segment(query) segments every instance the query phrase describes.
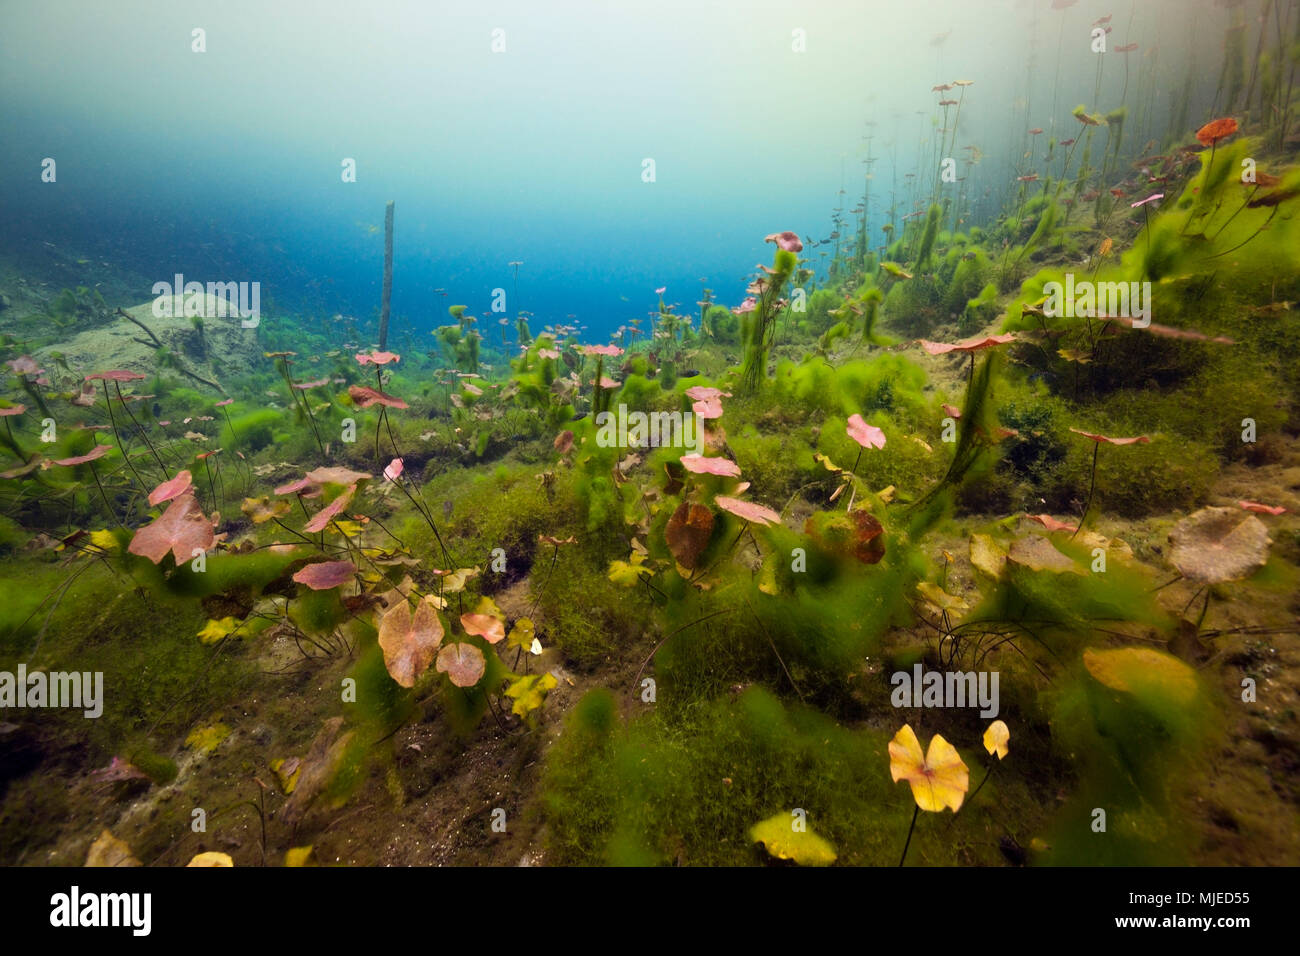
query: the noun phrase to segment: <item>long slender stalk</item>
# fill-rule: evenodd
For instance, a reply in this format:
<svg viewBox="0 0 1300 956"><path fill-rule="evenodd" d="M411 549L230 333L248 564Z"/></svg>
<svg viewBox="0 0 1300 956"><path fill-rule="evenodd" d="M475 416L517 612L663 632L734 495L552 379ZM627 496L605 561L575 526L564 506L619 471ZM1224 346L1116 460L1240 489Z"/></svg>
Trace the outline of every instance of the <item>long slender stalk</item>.
<svg viewBox="0 0 1300 956"><path fill-rule="evenodd" d="M148 487L147 483L142 478L131 459L127 448L118 429L112 407L112 400L105 386L105 397L111 425L120 450L126 463L132 472L141 487Z"/></svg>
<svg viewBox="0 0 1300 956"><path fill-rule="evenodd" d="M139 431L141 435L163 474L165 480L169 480L172 476L163 462L146 431L135 418L128 405L123 398L120 389L120 383L114 380L114 385L118 398L131 421Z"/></svg>
<svg viewBox="0 0 1300 956"><path fill-rule="evenodd" d="M914 811L904 848L898 865L901 869L904 864L919 812L919 804L914 807Z"/></svg>
<svg viewBox="0 0 1300 956"><path fill-rule="evenodd" d="M125 527L124 525L109 501L98 475L93 461L89 463L95 483L100 493L106 507L111 517L118 523L119 527Z"/></svg>
<svg viewBox="0 0 1300 956"><path fill-rule="evenodd" d="M1100 442L1094 442L1094 452L1091 471L1089 492L1083 513L1080 518L1079 523L1075 531L1071 536L1071 541L1082 530L1090 508L1093 497L1095 486L1095 480L1097 460L1100 447Z"/></svg>

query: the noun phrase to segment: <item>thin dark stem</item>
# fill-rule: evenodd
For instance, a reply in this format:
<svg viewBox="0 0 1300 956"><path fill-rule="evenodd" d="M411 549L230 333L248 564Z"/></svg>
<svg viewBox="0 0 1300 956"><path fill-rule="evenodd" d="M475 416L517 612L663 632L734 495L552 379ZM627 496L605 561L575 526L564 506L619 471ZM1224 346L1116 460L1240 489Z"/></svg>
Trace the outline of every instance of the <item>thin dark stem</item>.
<svg viewBox="0 0 1300 956"><path fill-rule="evenodd" d="M148 487L131 460L128 449L126 448L116 423L112 408L112 400L108 393L107 387L105 387L105 397L111 425L116 439L125 461L141 487Z"/></svg>
<svg viewBox="0 0 1300 956"><path fill-rule="evenodd" d="M150 439L145 429L141 427L123 398L120 389L120 383L115 381L114 385L118 398L131 421L139 431L146 444L162 472L165 480L170 480L171 475Z"/></svg>
<svg viewBox="0 0 1300 956"><path fill-rule="evenodd" d="M211 469L207 458L203 459L205 470L208 480L212 503L212 507L216 508L221 506L224 502L218 502Z"/></svg>
<svg viewBox="0 0 1300 956"><path fill-rule="evenodd" d="M1080 518L1078 526L1075 531L1071 536L1071 541L1082 530L1090 508L1093 497L1095 486L1096 465L1100 446L1100 442L1094 442L1094 452L1091 471L1089 492L1083 513Z"/></svg>
<svg viewBox="0 0 1300 956"><path fill-rule="evenodd" d="M89 462L90 466L95 483L100 492L102 498L109 513L120 527L125 527L113 508L108 499L100 480L93 462Z"/></svg>
<svg viewBox="0 0 1300 956"><path fill-rule="evenodd" d="M969 795L963 803L963 807L970 804L970 803L982 788L989 778L993 765L992 757L987 765L985 774L981 781L974 791ZM953 815L955 820L956 813Z"/></svg>
<svg viewBox="0 0 1300 956"><path fill-rule="evenodd" d="M914 808L914 812L908 832L902 855L898 864L899 868L903 867L910 843L919 811L919 803Z"/></svg>
<svg viewBox="0 0 1300 956"><path fill-rule="evenodd" d="M527 616L531 618L532 614L536 609L553 573L558 557L559 544L554 545L553 557L548 570L547 576L537 594L535 595Z"/></svg>

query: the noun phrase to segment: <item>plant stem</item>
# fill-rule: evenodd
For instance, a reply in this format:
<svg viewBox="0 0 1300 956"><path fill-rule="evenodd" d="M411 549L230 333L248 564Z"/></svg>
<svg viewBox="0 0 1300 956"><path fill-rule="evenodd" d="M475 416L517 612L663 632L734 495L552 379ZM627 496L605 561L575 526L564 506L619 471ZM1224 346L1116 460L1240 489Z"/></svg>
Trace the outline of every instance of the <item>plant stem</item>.
<svg viewBox="0 0 1300 956"><path fill-rule="evenodd" d="M903 867L910 843L919 811L919 803L914 807L914 811L902 855L898 864L899 868Z"/></svg>
<svg viewBox="0 0 1300 956"><path fill-rule="evenodd" d="M95 483L110 514L120 527L125 527L110 503L100 480L93 462L89 462L90 466Z"/></svg>
<svg viewBox="0 0 1300 956"><path fill-rule="evenodd" d="M135 467L119 431L113 413L111 399L105 386L106 405L114 434L125 461L141 487L148 487Z"/></svg>
<svg viewBox="0 0 1300 956"><path fill-rule="evenodd" d="M976 788L966 799L963 803L963 806L968 805L974 798L990 777L993 766L992 757L986 767L986 771L984 776ZM955 820L956 814L953 815Z"/></svg>
<svg viewBox="0 0 1300 956"><path fill-rule="evenodd" d="M131 421L136 426L162 472L165 480L170 480L171 475L148 436L147 432L139 423L131 412L120 391L120 383L115 381L114 385L118 398Z"/></svg>
<svg viewBox="0 0 1300 956"><path fill-rule="evenodd" d="M1094 442L1094 452L1091 471L1089 493L1083 513L1080 518L1079 524L1075 531L1071 536L1071 541L1082 530L1089 511L1095 487L1095 477L1097 460L1100 447L1100 442Z"/></svg>

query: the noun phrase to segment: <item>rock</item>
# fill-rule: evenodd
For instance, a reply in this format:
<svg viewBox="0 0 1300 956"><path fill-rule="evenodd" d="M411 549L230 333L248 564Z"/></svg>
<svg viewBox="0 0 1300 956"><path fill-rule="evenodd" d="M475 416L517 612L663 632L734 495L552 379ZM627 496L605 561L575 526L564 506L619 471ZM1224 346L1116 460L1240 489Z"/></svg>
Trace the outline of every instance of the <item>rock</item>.
<svg viewBox="0 0 1300 956"><path fill-rule="evenodd" d="M149 375L157 372L157 345L137 322L149 330L179 360L182 370L173 372L191 386L207 392L214 392L223 379L253 371L263 360L256 329L243 328L238 314L217 315L219 299L208 294L205 298L202 335L191 319L181 314L158 318L154 313L154 300L125 310L136 322L118 315L110 325L83 331L56 345L38 350L34 357L47 368L51 352L61 352L71 368L83 375L111 369L123 369Z"/></svg>

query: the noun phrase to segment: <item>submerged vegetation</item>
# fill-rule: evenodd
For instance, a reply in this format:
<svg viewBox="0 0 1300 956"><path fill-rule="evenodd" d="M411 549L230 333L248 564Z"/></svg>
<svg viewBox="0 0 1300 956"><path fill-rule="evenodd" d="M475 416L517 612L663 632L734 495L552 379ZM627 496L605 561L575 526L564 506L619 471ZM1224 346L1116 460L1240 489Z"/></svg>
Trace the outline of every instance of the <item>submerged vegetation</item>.
<svg viewBox="0 0 1300 956"><path fill-rule="evenodd" d="M0 725L0 861L77 863L115 847L143 864L182 864L207 851L242 864L421 862L878 865L1296 862L1295 812L1294 761L1300 482L1300 169L1295 156L1298 21L1280 36L1265 28L1256 59L1229 41L1211 113L1196 124L1185 92L1166 125L1153 100L1154 66L1121 45L1123 95L1086 104L1058 109L1052 134L1030 124L1005 164L955 140L979 80L936 84L934 164L884 198L869 189L823 241L773 231L774 257L741 290L704 290L696 313L655 295L648 321L631 318L605 342L584 340L577 325L449 307L449 322L388 349L286 317L263 320L246 366L216 333L232 319L198 318L165 346L136 311L141 350L120 368L71 363L60 337L117 323L116 305L84 286L51 297L40 320L6 320L0 438L1 673L103 675L103 716L88 722L77 709L6 710ZM432 847L421 857L395 831L423 826Z"/></svg>

